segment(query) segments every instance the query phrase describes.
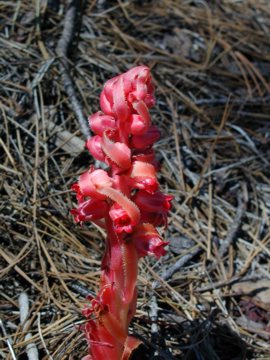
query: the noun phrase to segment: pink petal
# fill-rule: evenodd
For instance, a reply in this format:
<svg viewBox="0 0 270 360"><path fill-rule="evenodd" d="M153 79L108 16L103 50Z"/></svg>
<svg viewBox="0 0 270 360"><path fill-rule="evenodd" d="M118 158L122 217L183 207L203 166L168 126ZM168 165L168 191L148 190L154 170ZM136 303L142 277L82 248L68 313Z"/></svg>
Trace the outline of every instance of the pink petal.
<svg viewBox="0 0 270 360"><path fill-rule="evenodd" d="M153 165L145 162L139 161L134 161L131 169L130 176L133 178L140 177L142 177L149 178L147 177L156 178L156 171Z"/></svg>
<svg viewBox="0 0 270 360"><path fill-rule="evenodd" d="M143 118L140 115L136 114L132 114L130 117L130 133L134 135L141 135L145 133L148 129Z"/></svg>
<svg viewBox="0 0 270 360"><path fill-rule="evenodd" d="M134 201L141 211L141 219L142 221L151 223L156 226L167 225L167 214L171 207L170 201L174 198L171 196L167 196L158 191L153 194L151 194L143 190L139 190L135 195L133 199Z"/></svg>
<svg viewBox="0 0 270 360"><path fill-rule="evenodd" d="M105 161L105 155L102 149L101 144L102 139L99 135L95 135L87 140L86 145L87 148L91 155L96 159L103 162Z"/></svg>
<svg viewBox="0 0 270 360"><path fill-rule="evenodd" d="M100 111L92 115L88 118L89 124L92 131L101 136L102 136L103 132L108 129L115 129L116 127L116 122L114 117L107 115L104 114Z"/></svg>
<svg viewBox="0 0 270 360"><path fill-rule="evenodd" d="M95 199L99 199L102 200L106 199L106 195L103 195L101 191L105 188L108 188L112 186L112 179L108 176L107 172L101 169L96 169L98 170L91 171L91 170L84 173L79 177L79 181L78 182L80 189L81 193L85 196L89 196Z"/></svg>

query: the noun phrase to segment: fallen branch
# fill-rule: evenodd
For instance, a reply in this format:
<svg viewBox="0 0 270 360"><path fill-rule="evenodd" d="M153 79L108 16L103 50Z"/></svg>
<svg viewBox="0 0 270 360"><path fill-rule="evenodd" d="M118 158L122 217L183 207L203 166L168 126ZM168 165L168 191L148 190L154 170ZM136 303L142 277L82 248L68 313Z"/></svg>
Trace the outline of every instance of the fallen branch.
<svg viewBox="0 0 270 360"><path fill-rule="evenodd" d="M61 70L63 83L65 90L71 102L72 107L80 124L81 130L84 135L86 139L90 137L90 133L86 119L86 116L85 116L79 101L77 97L76 92L74 88L74 84L69 72L68 53L69 48L73 40L74 35L75 31L75 25L77 16L82 16L81 12L78 10L82 8L82 0L77 1L71 0L68 6L64 21L64 25L62 35L57 45L56 52L60 59L60 62L59 62Z"/></svg>

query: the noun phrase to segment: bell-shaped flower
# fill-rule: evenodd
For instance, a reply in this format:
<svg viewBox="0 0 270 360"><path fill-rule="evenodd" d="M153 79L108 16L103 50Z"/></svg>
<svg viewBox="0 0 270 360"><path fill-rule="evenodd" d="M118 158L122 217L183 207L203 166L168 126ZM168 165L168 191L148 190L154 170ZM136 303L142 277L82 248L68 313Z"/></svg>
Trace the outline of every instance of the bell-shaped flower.
<svg viewBox="0 0 270 360"><path fill-rule="evenodd" d="M116 203L110 208L109 214L113 222L114 228L116 232L116 233L120 233L124 232L127 233L131 233L133 228L132 224L132 220L129 216L126 210L125 210L120 206Z"/></svg>
<svg viewBox="0 0 270 360"><path fill-rule="evenodd" d="M143 257L147 255L154 255L157 259L166 254L166 250L163 248L169 243L164 241L163 241L161 237L156 229L153 225L148 223L140 224L134 229L131 235L132 240L134 243L139 257Z"/></svg>
<svg viewBox="0 0 270 360"><path fill-rule="evenodd" d="M113 182L113 181L109 176L106 171L105 171L101 169L94 170L90 169L90 170L82 174L79 178L79 179L78 183L81 194L85 196L88 196L95 199L104 200L108 197L107 196L103 194L103 190L111 187Z"/></svg>
<svg viewBox="0 0 270 360"><path fill-rule="evenodd" d="M89 138L86 143L86 147L92 156L96 159L100 161L105 162L106 155L105 154L101 147L102 137L98 135L96 135L94 136Z"/></svg>
<svg viewBox="0 0 270 360"><path fill-rule="evenodd" d="M107 115L103 114L100 110L99 112L95 113L88 118L89 124L92 131L96 134L102 136L103 132L106 130L111 129L115 129L116 127L116 121L114 117Z"/></svg>
<svg viewBox="0 0 270 360"><path fill-rule="evenodd" d="M89 199L79 204L79 205L76 209L72 209L70 212L74 217L76 223L81 223L87 221L93 221L98 220L104 218L108 210L108 205L105 201L93 199Z"/></svg>
<svg viewBox="0 0 270 360"><path fill-rule="evenodd" d="M142 222L152 223L155 226L167 225L167 214L171 207L171 203L170 203L174 196L165 195L159 191L153 194L151 194L143 190L139 190L133 198L133 200L139 208L141 212L141 218Z"/></svg>
<svg viewBox="0 0 270 360"><path fill-rule="evenodd" d="M132 167L128 177L127 178L129 183L133 188L142 189L152 194L156 192L159 186L157 180L156 175L156 171L153 165L145 162L139 161L134 161L132 165Z"/></svg>
<svg viewBox="0 0 270 360"><path fill-rule="evenodd" d="M137 149L143 149L153 145L153 143L159 140L160 136L160 132L156 126L151 126L148 130L147 132L142 135L133 135L131 141L131 146Z"/></svg>
<svg viewBox="0 0 270 360"><path fill-rule="evenodd" d="M122 222L126 224L128 230L127 220L131 226L135 226L139 223L140 219L140 213L139 209L135 203L120 191L116 189L108 187L104 187L102 190L102 194L109 198L116 203L112 205L110 212L110 216L112 219L117 229L118 227L118 232L121 232L121 226L119 226ZM123 213L120 209L124 209ZM123 232L124 230L125 226L124 225Z"/></svg>

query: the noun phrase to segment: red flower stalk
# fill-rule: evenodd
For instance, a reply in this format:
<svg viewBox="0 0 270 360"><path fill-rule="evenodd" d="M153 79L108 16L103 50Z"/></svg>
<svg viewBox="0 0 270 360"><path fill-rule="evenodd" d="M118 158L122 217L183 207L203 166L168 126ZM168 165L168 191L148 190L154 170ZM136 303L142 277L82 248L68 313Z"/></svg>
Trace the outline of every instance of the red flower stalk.
<svg viewBox="0 0 270 360"><path fill-rule="evenodd" d="M149 110L155 103L153 95L154 89L149 69L145 66L138 66L108 81L103 88L100 99L101 110L89 117L89 126L96 135L87 141L86 146L89 151L97 160L105 162L108 166L108 170L96 169L92 167L80 176L78 182L71 187L77 192L78 208L71 210L76 222L81 223L91 221L106 229L107 233L106 248L102 263L102 272L99 293L82 312L87 319L84 329L88 341L90 355L86 356L84 360L128 360L133 350L141 343L137 338L128 335L128 329L130 322L136 311L137 291L136 287L138 266L138 261L142 256L153 255L158 258L165 254L165 247L168 243L163 241L156 228L167 224L167 214L170 209L172 197L164 195L159 189L156 172L157 166L152 148L155 141L159 139L160 134L158 129L151 125Z"/></svg>

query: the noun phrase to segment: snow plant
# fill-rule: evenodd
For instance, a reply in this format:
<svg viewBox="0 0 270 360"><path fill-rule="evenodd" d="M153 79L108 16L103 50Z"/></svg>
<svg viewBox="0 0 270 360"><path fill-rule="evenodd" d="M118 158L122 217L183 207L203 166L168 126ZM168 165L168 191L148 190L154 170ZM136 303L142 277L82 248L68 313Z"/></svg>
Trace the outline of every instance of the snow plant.
<svg viewBox="0 0 270 360"><path fill-rule="evenodd" d="M105 229L107 234L105 252L101 267L100 290L95 298L89 298L90 304L82 311L87 320L84 330L89 346L89 354L83 360L121 360L128 359L133 351L141 343L137 338L128 335L128 327L136 311L137 291L136 287L139 259L148 255L159 258L166 253L164 248L168 243L163 241L156 227L166 225L168 212L171 206L172 197L163 194L159 189L157 178L157 163L154 156L153 145L160 137L160 132L151 122L149 110L155 103L153 86L149 68L145 66L138 66L107 81L101 93L100 100L101 110L89 117L90 128L96 134L87 141L86 146L94 158L107 164L107 170L97 169L92 166L80 176L78 182L72 186L77 195L78 207L71 211L77 223L92 222Z"/></svg>

